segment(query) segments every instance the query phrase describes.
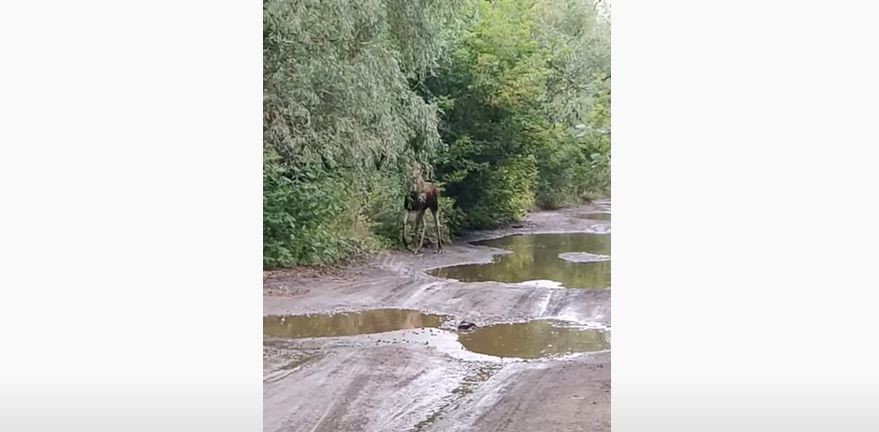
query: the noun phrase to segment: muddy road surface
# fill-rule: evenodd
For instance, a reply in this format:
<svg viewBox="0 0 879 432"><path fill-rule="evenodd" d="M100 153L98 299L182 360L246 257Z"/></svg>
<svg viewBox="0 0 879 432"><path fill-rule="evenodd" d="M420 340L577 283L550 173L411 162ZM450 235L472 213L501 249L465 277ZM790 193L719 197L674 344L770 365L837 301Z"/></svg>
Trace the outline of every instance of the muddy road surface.
<svg viewBox="0 0 879 432"><path fill-rule="evenodd" d="M443 255L426 248L420 256L401 251L381 254L363 263L328 272L299 269L265 272L264 279L264 431L610 431L610 298L609 271L610 202L601 202L562 210L533 213L525 222L509 228L474 233L446 247ZM476 324L474 329L458 329L462 322Z"/></svg>

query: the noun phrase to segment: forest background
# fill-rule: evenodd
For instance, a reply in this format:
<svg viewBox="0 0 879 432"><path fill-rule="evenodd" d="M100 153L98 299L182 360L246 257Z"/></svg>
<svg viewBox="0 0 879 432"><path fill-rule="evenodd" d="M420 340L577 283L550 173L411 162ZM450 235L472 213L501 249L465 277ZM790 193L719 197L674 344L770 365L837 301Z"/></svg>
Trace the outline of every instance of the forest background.
<svg viewBox="0 0 879 432"><path fill-rule="evenodd" d="M400 244L404 196L409 190L412 169L421 168L441 189L441 228L446 241L467 230L494 228L522 219L529 210L560 208L610 194L610 8L605 2L592 0L266 0L264 4L264 100L263 243L265 268L331 264Z"/></svg>

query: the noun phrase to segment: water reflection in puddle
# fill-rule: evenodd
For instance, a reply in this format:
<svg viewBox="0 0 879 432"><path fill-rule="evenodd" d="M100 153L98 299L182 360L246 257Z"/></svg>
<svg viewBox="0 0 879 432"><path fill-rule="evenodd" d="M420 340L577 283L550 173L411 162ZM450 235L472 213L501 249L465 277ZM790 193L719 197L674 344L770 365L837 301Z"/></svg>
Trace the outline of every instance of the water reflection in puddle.
<svg viewBox="0 0 879 432"><path fill-rule="evenodd" d="M496 257L494 262L487 264L471 264L439 268L429 272L434 276L457 279L465 282L478 281L493 281L515 283L538 280L549 280L557 282L568 288L605 289L610 287L611 265L610 261L587 262L569 262L559 257L559 253L580 252L599 255L610 255L611 234L597 234L577 233L568 234L516 235L474 243L474 244L512 250L512 253Z"/></svg>
<svg viewBox="0 0 879 432"><path fill-rule="evenodd" d="M599 330L568 326L563 322L548 320L537 320L523 323L498 324L479 328L469 332L462 332L459 336L459 341L468 351L500 357L510 357L530 359L565 355L574 353L606 350L610 348L610 332Z"/></svg>
<svg viewBox="0 0 879 432"><path fill-rule="evenodd" d="M451 341L458 348L474 353L497 357L531 359L555 357L582 352L604 351L610 348L610 330L586 328L562 321L552 320L536 320L525 322L488 325L471 330L461 331L442 329L437 332L414 334L399 339L399 343L410 343L441 346ZM350 313L312 315L264 316L264 336L276 338L264 345L264 366L272 371L265 379L283 377L305 364L318 358L314 353L303 353L296 349L288 350L272 344L285 339L355 336L417 328L441 328L450 317L422 313L414 310L390 309L377 309ZM398 343L395 339L384 341L378 338L377 343Z"/></svg>
<svg viewBox="0 0 879 432"><path fill-rule="evenodd" d="M345 336L363 334L378 333L396 330L431 327L439 328L447 318L441 315L427 314L415 310L397 309L376 309L364 311L332 314L280 316L265 316L263 320L263 330L264 336L287 338L303 338Z"/></svg>

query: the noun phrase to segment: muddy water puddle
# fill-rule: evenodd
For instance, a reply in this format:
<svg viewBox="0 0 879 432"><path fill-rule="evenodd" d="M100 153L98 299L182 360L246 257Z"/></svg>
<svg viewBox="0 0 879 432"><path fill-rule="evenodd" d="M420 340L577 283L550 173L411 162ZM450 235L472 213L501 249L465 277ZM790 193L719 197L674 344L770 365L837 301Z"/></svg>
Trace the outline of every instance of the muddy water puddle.
<svg viewBox="0 0 879 432"><path fill-rule="evenodd" d="M611 263L609 259L580 261L569 259L572 253L583 253L595 256L609 257L611 246L610 234L575 233L567 234L516 235L490 240L477 242L473 244L511 250L513 253L497 256L493 262L486 264L469 264L441 268L430 271L433 276L456 279L465 282L488 281L515 283L539 280L547 280L556 282L568 288L603 289L610 287Z"/></svg>
<svg viewBox="0 0 879 432"><path fill-rule="evenodd" d="M438 328L449 318L445 316L425 313L419 311L402 309L376 309L364 311L329 314L278 316L265 316L263 320L263 330L264 336L284 338L308 338L350 336L355 335L387 332L397 330L420 328Z"/></svg>
<svg viewBox="0 0 879 432"><path fill-rule="evenodd" d="M537 320L520 323L496 324L461 333L458 340L467 350L477 353L506 358L521 358L530 359L561 356L575 353L601 351L610 349L610 331L583 328L552 320Z"/></svg>
<svg viewBox="0 0 879 432"><path fill-rule="evenodd" d="M592 220L611 221L611 213L603 212L593 212L591 213L584 213L577 216L584 219Z"/></svg>
<svg viewBox="0 0 879 432"><path fill-rule="evenodd" d="M450 342L459 350L496 357L528 359L549 358L584 352L602 351L610 348L610 331L583 327L569 322L554 320L538 320L480 326L470 330L448 330L449 317L402 309L378 309L358 312L312 315L264 316L264 336L273 338L264 342L264 369L268 372L264 378L267 382L282 379L300 367L321 358L322 354L311 349L294 346L284 346L284 340L294 339L367 335L401 330L426 328L431 331L391 340L371 339L379 343L430 345L442 346ZM459 390L466 393L470 387L464 386ZM475 376L471 381L478 382L484 381ZM435 334L434 328L440 329Z"/></svg>

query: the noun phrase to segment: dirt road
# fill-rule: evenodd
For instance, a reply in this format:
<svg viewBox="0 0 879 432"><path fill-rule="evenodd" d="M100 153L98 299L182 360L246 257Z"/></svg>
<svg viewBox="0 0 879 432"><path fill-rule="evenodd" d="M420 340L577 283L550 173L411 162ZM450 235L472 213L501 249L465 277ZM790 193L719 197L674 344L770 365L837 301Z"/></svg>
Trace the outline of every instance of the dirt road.
<svg viewBox="0 0 879 432"><path fill-rule="evenodd" d="M483 355L464 350L454 329L419 328L364 335L299 339L266 337L264 345L264 431L610 431L610 352L582 353L558 359L523 360ZM410 309L474 322L480 325L538 319L557 319L600 328L610 328L610 290L589 290L490 282L462 282L434 277L424 271L443 266L488 262L503 250L471 245L466 242L517 233L610 232L610 222L583 217L590 212L609 209L609 201L592 205L532 214L521 227L475 233L447 247L444 254L435 255L429 250L421 256L403 252L384 253L363 264L328 274L309 274L300 270L266 272L264 279L264 315L293 315L353 311L381 308Z"/></svg>

